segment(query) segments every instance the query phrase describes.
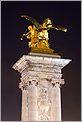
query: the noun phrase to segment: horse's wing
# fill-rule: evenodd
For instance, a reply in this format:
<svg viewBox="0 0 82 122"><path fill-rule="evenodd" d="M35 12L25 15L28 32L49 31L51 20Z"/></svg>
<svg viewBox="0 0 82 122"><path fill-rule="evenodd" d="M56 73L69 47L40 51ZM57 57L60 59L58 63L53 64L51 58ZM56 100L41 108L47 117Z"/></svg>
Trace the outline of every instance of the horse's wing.
<svg viewBox="0 0 82 122"><path fill-rule="evenodd" d="M26 15L24 15L20 16L32 22L32 25L33 23L38 30L39 30L41 26L35 19L31 17Z"/></svg>

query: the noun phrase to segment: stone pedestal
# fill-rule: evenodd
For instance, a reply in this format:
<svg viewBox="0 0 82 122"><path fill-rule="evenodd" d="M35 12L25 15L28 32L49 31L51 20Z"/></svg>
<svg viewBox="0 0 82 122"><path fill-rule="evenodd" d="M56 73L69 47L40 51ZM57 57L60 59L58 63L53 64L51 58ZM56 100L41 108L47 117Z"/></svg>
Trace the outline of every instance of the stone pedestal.
<svg viewBox="0 0 82 122"><path fill-rule="evenodd" d="M34 53L30 53L27 55L25 55L20 58L13 67L16 70L21 73L21 81L19 84L19 88L21 88L22 92L22 105L21 120L24 121L61 121L61 100L60 87L63 83L64 85L64 79L62 79L61 69L68 64L71 60L67 59L60 59L62 58L58 55L53 55Z"/></svg>

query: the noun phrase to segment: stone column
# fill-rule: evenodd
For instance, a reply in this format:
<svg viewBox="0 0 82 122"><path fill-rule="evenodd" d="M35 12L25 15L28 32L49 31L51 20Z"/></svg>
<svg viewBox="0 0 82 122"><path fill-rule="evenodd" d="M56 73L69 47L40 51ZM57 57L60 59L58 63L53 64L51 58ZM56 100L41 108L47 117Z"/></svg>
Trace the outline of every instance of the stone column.
<svg viewBox="0 0 82 122"><path fill-rule="evenodd" d="M21 120L26 121L28 118L28 110L27 103L28 105L27 100L27 91L26 90L22 90L22 111L20 112L22 112L21 116Z"/></svg>
<svg viewBox="0 0 82 122"><path fill-rule="evenodd" d="M37 90L37 86L34 85L36 84L32 84L31 86L30 84L28 91L29 91L28 98L28 110L29 108L28 113L28 120L30 121L34 121L32 120L37 121L38 120L38 116L37 103L37 97L38 91Z"/></svg>
<svg viewBox="0 0 82 122"><path fill-rule="evenodd" d="M22 91L22 107L21 120L24 121L28 121L26 120L33 121L37 121L38 120L38 116L37 103L37 98L38 94L37 87L37 80L36 82L35 78L32 77L30 80L30 78L28 79L27 75L23 77L21 77L21 81L19 85L19 89L20 87ZM22 72L24 73L25 72L26 74L26 71Z"/></svg>
<svg viewBox="0 0 82 122"><path fill-rule="evenodd" d="M60 89L58 85L58 83L56 86L52 88L51 99L52 104L51 109L51 121L55 121L53 120L57 121L61 121L61 96Z"/></svg>
<svg viewBox="0 0 82 122"><path fill-rule="evenodd" d="M20 87L22 91L22 111L21 120L24 121L61 121L61 99L60 86L64 84L64 79L62 79L61 69L68 64L71 60L67 59L60 59L62 58L58 55L53 55L34 53L30 53L30 54L22 56L16 63L13 67L16 70L21 73L21 81L19 85L19 89Z"/></svg>

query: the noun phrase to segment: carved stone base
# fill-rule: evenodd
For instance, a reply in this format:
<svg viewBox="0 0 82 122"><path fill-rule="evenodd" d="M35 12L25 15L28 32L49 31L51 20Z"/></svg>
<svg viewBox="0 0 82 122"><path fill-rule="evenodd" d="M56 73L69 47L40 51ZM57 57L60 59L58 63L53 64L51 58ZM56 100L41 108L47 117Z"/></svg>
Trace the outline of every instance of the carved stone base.
<svg viewBox="0 0 82 122"><path fill-rule="evenodd" d="M21 73L21 81L19 84L19 88L21 88L22 92L22 109L21 120L24 121L61 121L61 102L60 87L63 83L64 85L64 79L60 79L62 78L61 69L68 64L71 60L67 59L60 59L62 58L58 55L39 54L37 53L30 53L29 55L25 55L21 57L13 67L16 70Z"/></svg>

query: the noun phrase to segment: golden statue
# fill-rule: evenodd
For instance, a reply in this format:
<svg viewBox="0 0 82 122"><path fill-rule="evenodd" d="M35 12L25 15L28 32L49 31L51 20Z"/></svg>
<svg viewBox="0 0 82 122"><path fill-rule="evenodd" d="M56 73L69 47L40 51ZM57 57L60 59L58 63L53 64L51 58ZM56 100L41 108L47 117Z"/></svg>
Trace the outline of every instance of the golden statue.
<svg viewBox="0 0 82 122"><path fill-rule="evenodd" d="M52 53L55 51L51 49L50 49L48 40L49 40L48 34L48 30L52 28L54 28L56 30L60 30L66 32L67 32L67 29L63 27L55 25L54 23L54 26L49 18L47 18L44 20L42 25L37 22L34 18L24 15L22 16L20 16L32 22L33 26L29 25L31 26L28 26L28 32L26 32L27 30L27 28L21 39L22 41L24 36L25 37L28 39L30 39L30 41L28 43L29 48L31 48L31 51L34 52L38 52L41 53L39 52L44 53Z"/></svg>

